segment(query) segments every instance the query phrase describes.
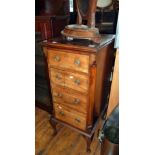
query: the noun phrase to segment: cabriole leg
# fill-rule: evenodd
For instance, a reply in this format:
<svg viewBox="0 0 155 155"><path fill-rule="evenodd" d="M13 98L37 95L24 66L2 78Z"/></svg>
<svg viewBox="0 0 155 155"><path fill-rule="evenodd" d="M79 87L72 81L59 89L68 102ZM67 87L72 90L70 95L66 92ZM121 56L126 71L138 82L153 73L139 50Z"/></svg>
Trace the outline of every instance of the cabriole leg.
<svg viewBox="0 0 155 155"><path fill-rule="evenodd" d="M56 122L52 120L52 116L50 119L50 123L53 129L54 130L53 135L56 135L57 134L57 130L56 127L57 123Z"/></svg>

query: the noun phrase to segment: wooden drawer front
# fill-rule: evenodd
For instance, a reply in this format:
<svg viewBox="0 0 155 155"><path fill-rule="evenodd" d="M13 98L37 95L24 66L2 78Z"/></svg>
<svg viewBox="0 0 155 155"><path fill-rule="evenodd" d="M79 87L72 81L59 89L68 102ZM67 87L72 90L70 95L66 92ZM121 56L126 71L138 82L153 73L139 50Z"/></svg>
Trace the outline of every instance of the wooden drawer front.
<svg viewBox="0 0 155 155"><path fill-rule="evenodd" d="M51 68L50 69L50 77L52 84L56 84L59 85L64 86L64 82L65 78L63 77L65 77L63 72L59 70Z"/></svg>
<svg viewBox="0 0 155 155"><path fill-rule="evenodd" d="M81 113L79 113L71 109L56 103L54 103L55 115L56 118L65 122L71 125L80 129L85 130L86 128L86 115L84 115Z"/></svg>
<svg viewBox="0 0 155 155"><path fill-rule="evenodd" d="M87 100L87 96L78 94L72 93L64 89L56 87L54 87L53 90L53 100L54 102L62 104L67 106L79 112L86 114L87 112L87 105L88 101Z"/></svg>
<svg viewBox="0 0 155 155"><path fill-rule="evenodd" d="M71 69L76 71L85 72L83 73L88 73L89 67L89 56L87 55L76 54L64 52L55 51L51 50L49 50L48 53L48 62L49 62L51 66L60 67L67 69Z"/></svg>
<svg viewBox="0 0 155 155"><path fill-rule="evenodd" d="M80 92L85 93L87 94L88 92L88 88L89 80L88 76L78 74L72 73L66 73L65 76L65 87L66 87L76 90Z"/></svg>

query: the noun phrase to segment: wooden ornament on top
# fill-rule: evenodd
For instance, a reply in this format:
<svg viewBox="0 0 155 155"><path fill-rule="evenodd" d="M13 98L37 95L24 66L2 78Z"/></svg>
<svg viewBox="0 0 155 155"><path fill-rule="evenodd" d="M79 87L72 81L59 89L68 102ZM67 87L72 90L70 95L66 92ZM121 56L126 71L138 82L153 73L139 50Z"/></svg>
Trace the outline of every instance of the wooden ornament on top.
<svg viewBox="0 0 155 155"><path fill-rule="evenodd" d="M98 28L95 28L95 16L96 10L97 0L75 0L76 4L77 14L77 23L72 25L67 25L63 31L61 32L62 34L63 35L68 38L84 39L88 39L93 41L96 42L100 42L101 38ZM86 25L82 24L83 20L87 21L87 23Z"/></svg>

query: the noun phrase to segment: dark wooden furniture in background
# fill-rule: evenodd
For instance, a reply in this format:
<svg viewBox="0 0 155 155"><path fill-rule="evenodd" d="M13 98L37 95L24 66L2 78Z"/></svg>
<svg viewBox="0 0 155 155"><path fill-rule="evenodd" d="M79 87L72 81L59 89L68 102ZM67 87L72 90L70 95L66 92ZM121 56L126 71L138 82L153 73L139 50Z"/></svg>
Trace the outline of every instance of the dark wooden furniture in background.
<svg viewBox="0 0 155 155"><path fill-rule="evenodd" d="M42 38L41 33L37 32L35 34L35 101L37 106L49 112L50 113L52 113L52 101L50 93L50 87L48 73L47 69L48 69L46 61L44 55L43 51L40 44L42 42Z"/></svg>
<svg viewBox="0 0 155 155"><path fill-rule="evenodd" d="M90 151L90 145L101 113L105 114L107 106L103 101L104 95L105 95L103 91L105 86L105 82L108 78L111 72L113 59L113 52L114 46L113 42L114 38L113 35L104 35L102 38L102 43L98 44L88 40L79 40L67 41L66 39L60 38L49 41L43 43L43 47L45 54L47 58L49 75L50 79L51 86L51 90L53 101L53 114L51 118L51 123L56 132L56 124L59 123L68 127L82 134L87 142L87 151Z"/></svg>
<svg viewBox="0 0 155 155"><path fill-rule="evenodd" d="M56 37L60 36L60 33L69 22L69 16L36 16L35 19L35 31L37 32L41 32L42 38L42 40L46 40L52 38L52 37Z"/></svg>
<svg viewBox="0 0 155 155"><path fill-rule="evenodd" d="M57 16L69 15L69 0L36 0L35 3L35 15L37 16L39 15L46 16L59 15Z"/></svg>
<svg viewBox="0 0 155 155"><path fill-rule="evenodd" d="M46 40L52 37L55 37L60 35L61 30L63 30L66 24L67 25L69 21L69 0L61 0L57 1L53 0L36 0L35 7L36 5L36 12L35 17L36 15L35 22L35 31L37 32L41 32L43 41L44 39Z"/></svg>
<svg viewBox="0 0 155 155"><path fill-rule="evenodd" d="M51 113L52 113L52 102L50 94L50 90L49 87L50 87L48 74L47 69L48 68L44 57L44 54L40 45L40 41L41 42L50 38L57 37L61 35L61 30L64 29L65 25L67 25L69 21L69 0L57 0L59 1L53 0L36 0L35 5L35 96L36 106L37 106Z"/></svg>

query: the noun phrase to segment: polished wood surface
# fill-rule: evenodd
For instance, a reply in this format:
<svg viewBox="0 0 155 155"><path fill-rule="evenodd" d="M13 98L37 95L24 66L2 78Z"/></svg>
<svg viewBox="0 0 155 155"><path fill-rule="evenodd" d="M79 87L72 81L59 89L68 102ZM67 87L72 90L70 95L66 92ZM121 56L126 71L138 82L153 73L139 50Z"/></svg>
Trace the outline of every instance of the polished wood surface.
<svg viewBox="0 0 155 155"><path fill-rule="evenodd" d="M80 71L86 73L88 73L89 61L89 56L85 55L69 53L68 53L64 51L63 53L63 49L60 51L55 49L51 50L49 48L48 52L49 56L48 54L48 61L50 66L51 64L51 67L57 67L65 69L71 69L76 71ZM71 50L70 52L72 52Z"/></svg>
<svg viewBox="0 0 155 155"><path fill-rule="evenodd" d="M86 144L83 137L77 132L74 131L64 126L58 124L57 127L58 131L59 131L57 135L53 136L54 131L49 122L49 114L46 112L38 108L36 108L35 127L35 155L81 155L87 155L87 153L85 149L86 148ZM101 146L97 137L98 133L98 128L99 130L102 126L102 121L100 121L99 125L95 133L93 140L91 144L91 153L88 155L100 155Z"/></svg>
<svg viewBox="0 0 155 155"><path fill-rule="evenodd" d="M91 127L93 123L94 119L93 116L94 118L93 114L94 112L95 98L95 93L96 79L96 62L94 61L94 64L91 65L90 70L90 75L89 90L89 94L92 94L90 95L89 96L89 101L90 103L88 109L88 118L87 116L88 122L88 126L89 126ZM94 59L94 57L91 57L93 61Z"/></svg>
<svg viewBox="0 0 155 155"><path fill-rule="evenodd" d="M78 91L79 93L83 93L87 94L88 90L89 82L89 77L86 75L82 75L78 73L74 73L65 71L63 71L59 69L50 68L50 73L51 83L54 84L61 86L66 86L64 87L68 88Z"/></svg>
<svg viewBox="0 0 155 155"><path fill-rule="evenodd" d="M83 95L78 93L76 93L72 91L70 91L66 89L58 87L54 87L53 90L52 95L53 93L53 101L60 104L64 104L65 106L70 107L70 108L82 113L86 114L87 112L88 103L88 99L87 95Z"/></svg>
<svg viewBox="0 0 155 155"><path fill-rule="evenodd" d="M78 73L74 73L66 72L65 79L65 87L75 90L76 90L82 93L88 94L89 78L88 76L79 74Z"/></svg>
<svg viewBox="0 0 155 155"><path fill-rule="evenodd" d="M87 26L83 25L79 25L76 24L72 25L67 25L63 31L60 33L66 37L76 38L81 39L89 39L94 41L95 42L100 42L101 40L101 34L100 36L98 28L91 28Z"/></svg>
<svg viewBox="0 0 155 155"><path fill-rule="evenodd" d="M75 0L76 4L77 17L77 21L76 24L71 25L67 25L63 31L60 33L66 37L76 38L83 39L87 39L91 40L95 42L100 42L101 40L101 35L99 33L99 29L95 27L95 18L96 8L97 0Z"/></svg>
<svg viewBox="0 0 155 155"><path fill-rule="evenodd" d="M72 109L65 106L65 105L54 103L55 117L60 120L62 120L62 121L67 123L73 126L82 130L86 130L86 115L78 112Z"/></svg>
<svg viewBox="0 0 155 155"><path fill-rule="evenodd" d="M62 50L66 52L67 53L71 53L71 51L74 51L74 53L79 54L79 53L82 54L86 55L86 54L90 55L91 54L97 54L99 50L107 45L112 43L115 37L114 35L107 34L103 34L105 35L102 35L102 42L98 43L96 43L92 41L87 39L81 40L77 39L73 40L68 40L61 37L50 39L42 43L42 45L46 51L46 54L48 50L52 48L52 49L62 51ZM79 48L80 45L80 50Z"/></svg>
<svg viewBox="0 0 155 155"><path fill-rule="evenodd" d="M119 50L117 50L116 53L115 63L114 67L113 76L111 88L109 102L109 104L107 112L107 117L109 117L109 116L114 109L119 103Z"/></svg>
<svg viewBox="0 0 155 155"><path fill-rule="evenodd" d="M49 72L52 85L53 84L60 85L60 86L64 86L65 84L65 75L63 71L57 69L51 68L50 67L50 72Z"/></svg>
<svg viewBox="0 0 155 155"><path fill-rule="evenodd" d="M87 145L87 151L90 151L90 146L92 139L94 135L93 132L99 117L100 117L102 110L105 114L105 109L106 107L103 102L103 89L105 82L108 78L109 73L110 74L112 66L111 63L113 59L112 55L113 53L113 37L111 36L107 41L92 47L89 47L87 44L83 45L79 45L77 49L73 50L75 45L77 47L76 43L67 45L64 43L54 41L50 42L46 42L43 44L43 48L46 54L49 70L49 74L51 81L51 92L53 96L54 106L54 113L51 119L51 124L55 130L55 133L57 133L56 128L56 124L61 122L65 125L79 129L86 133L85 138ZM81 103L81 107L73 105L72 106L73 102L77 104ZM58 44L59 48L53 47ZM80 132L79 130L76 131ZM80 41L77 42L80 43Z"/></svg>
<svg viewBox="0 0 155 155"><path fill-rule="evenodd" d="M94 109L95 115L97 115L98 116L103 108L106 106L104 102L103 103L104 94L105 96L103 89L104 89L107 78L110 76L112 67L113 57L113 51L114 53L113 47L113 43L109 45L104 47L105 48L100 49L100 52L98 52L96 57L97 61L96 60L97 66L96 76L96 80L95 97L95 105Z"/></svg>

